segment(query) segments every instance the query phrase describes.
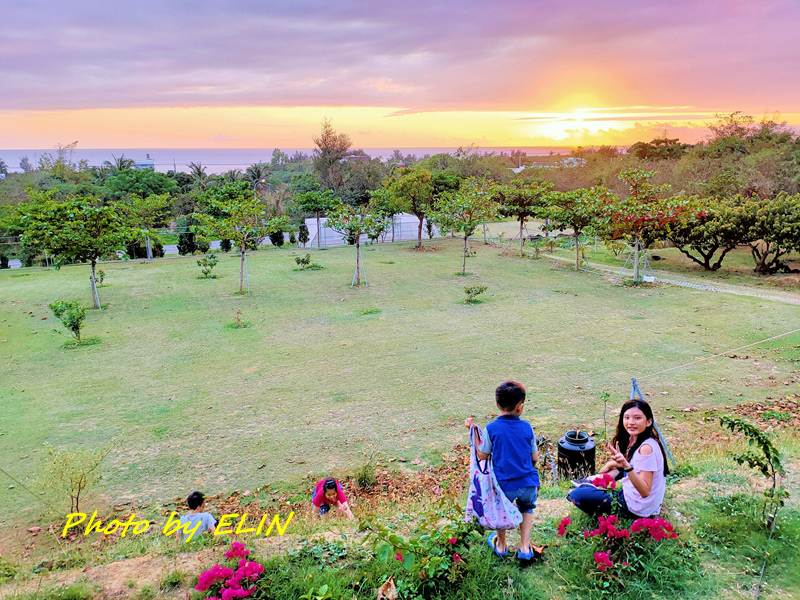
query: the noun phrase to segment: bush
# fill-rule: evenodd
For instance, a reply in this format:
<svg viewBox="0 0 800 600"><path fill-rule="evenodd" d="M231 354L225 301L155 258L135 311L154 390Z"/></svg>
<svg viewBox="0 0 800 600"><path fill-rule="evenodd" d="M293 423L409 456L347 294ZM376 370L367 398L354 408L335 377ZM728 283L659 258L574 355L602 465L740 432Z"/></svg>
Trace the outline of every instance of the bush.
<svg viewBox="0 0 800 600"><path fill-rule="evenodd" d="M207 255L202 258L197 260L197 264L201 269L202 274L203 278L216 278L216 275L212 274L212 271L217 264L218 264L218 260L216 256L212 254L213 255Z"/></svg>
<svg viewBox="0 0 800 600"><path fill-rule="evenodd" d="M311 257L308 253L303 257L296 257L295 260L299 267L299 270L317 270L322 269L322 266L316 263L311 262Z"/></svg>
<svg viewBox="0 0 800 600"><path fill-rule="evenodd" d="M111 449L110 447L98 449L81 448L65 449L54 449L48 446L47 451L49 458L46 467L45 487L55 490L60 495L66 493L70 500L70 513L80 512L80 502L86 491L101 479L100 465Z"/></svg>
<svg viewBox="0 0 800 600"><path fill-rule="evenodd" d="M297 243L297 239L296 235L294 231L289 232L289 240L288 240L291 245L293 245Z"/></svg>
<svg viewBox="0 0 800 600"><path fill-rule="evenodd" d="M0 254L0 269L8 269L10 268L9 263L9 258L4 254Z"/></svg>
<svg viewBox="0 0 800 600"><path fill-rule="evenodd" d="M468 303L476 303L481 301L477 297L488 289L488 286L482 285L476 286L465 286L464 291L466 295L465 302Z"/></svg>
<svg viewBox="0 0 800 600"><path fill-rule="evenodd" d="M309 240L309 231L307 225L303 223L299 225L298 237L298 241L305 247Z"/></svg>
<svg viewBox="0 0 800 600"><path fill-rule="evenodd" d="M195 234L191 232L179 233L177 248L180 255L184 256L186 255L193 255L196 249Z"/></svg>
<svg viewBox="0 0 800 600"><path fill-rule="evenodd" d="M272 245L279 248L283 246L284 242L284 234L282 230L278 230L270 233L269 238Z"/></svg>
<svg viewBox="0 0 800 600"><path fill-rule="evenodd" d="M63 326L75 336L78 342L81 342L80 334L86 315L86 309L75 301L67 301L59 300L48 305L48 306L55 316L61 321Z"/></svg>
<svg viewBox="0 0 800 600"><path fill-rule="evenodd" d="M95 277L97 284L101 287L103 287L103 285L105 278L105 273L102 269L98 269L96 272Z"/></svg>
<svg viewBox="0 0 800 600"><path fill-rule="evenodd" d="M196 251L205 254L209 252L210 248L210 241L205 237L198 234L195 238L195 245Z"/></svg>
<svg viewBox="0 0 800 600"><path fill-rule="evenodd" d="M227 253L231 251L232 249L232 243L230 239L222 239L220 242L220 247L221 251Z"/></svg>

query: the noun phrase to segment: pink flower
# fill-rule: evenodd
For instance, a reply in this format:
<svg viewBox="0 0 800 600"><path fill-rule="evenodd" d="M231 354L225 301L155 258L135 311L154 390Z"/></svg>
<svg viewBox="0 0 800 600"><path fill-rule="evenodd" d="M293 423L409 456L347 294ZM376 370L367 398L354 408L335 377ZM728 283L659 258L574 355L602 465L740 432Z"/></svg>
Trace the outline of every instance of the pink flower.
<svg viewBox="0 0 800 600"><path fill-rule="evenodd" d="M233 542L230 550L225 553L225 558L241 558L245 557L249 555L249 551L245 549L244 543L237 542Z"/></svg>
<svg viewBox="0 0 800 600"><path fill-rule="evenodd" d="M594 554L594 558L597 565L598 570L603 571L607 571L608 567L613 567L614 563L610 559L608 553L603 552L599 552Z"/></svg>
<svg viewBox="0 0 800 600"><path fill-rule="evenodd" d="M571 518L569 517L565 517L560 523L560 524L566 527L567 526L570 524L571 524Z"/></svg>
<svg viewBox="0 0 800 600"><path fill-rule="evenodd" d="M448 541L449 544L453 545L457 543L457 538L453 537L454 538L450 538Z"/></svg>
<svg viewBox="0 0 800 600"><path fill-rule="evenodd" d="M398 552L395 556L395 559L399 561L403 559L403 555L402 554Z"/></svg>
<svg viewBox="0 0 800 600"><path fill-rule="evenodd" d="M454 562L461 562L462 560L462 559L458 553L454 553L453 556Z"/></svg>

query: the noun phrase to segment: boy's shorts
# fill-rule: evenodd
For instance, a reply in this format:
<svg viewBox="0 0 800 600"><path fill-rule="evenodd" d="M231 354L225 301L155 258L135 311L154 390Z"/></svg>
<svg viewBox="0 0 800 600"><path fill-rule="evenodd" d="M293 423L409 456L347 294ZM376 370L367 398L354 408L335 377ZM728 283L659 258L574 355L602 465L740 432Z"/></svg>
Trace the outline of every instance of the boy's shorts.
<svg viewBox="0 0 800 600"><path fill-rule="evenodd" d="M536 505L536 501L538 496L538 488L533 486L519 488L509 493L508 492L504 492L509 500L513 502L516 501L516 504L521 513L527 513L531 514Z"/></svg>

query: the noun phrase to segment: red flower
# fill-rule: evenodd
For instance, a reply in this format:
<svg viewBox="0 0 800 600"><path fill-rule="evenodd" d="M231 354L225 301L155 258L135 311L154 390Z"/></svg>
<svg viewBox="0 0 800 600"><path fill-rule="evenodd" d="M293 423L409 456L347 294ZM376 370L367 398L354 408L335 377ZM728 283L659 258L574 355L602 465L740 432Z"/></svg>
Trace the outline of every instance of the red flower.
<svg viewBox="0 0 800 600"><path fill-rule="evenodd" d="M403 559L403 555L402 554L398 552L395 556L395 559L399 561Z"/></svg>
<svg viewBox="0 0 800 600"><path fill-rule="evenodd" d="M462 560L462 559L458 553L454 553L453 556L454 562L461 562Z"/></svg>
<svg viewBox="0 0 800 600"><path fill-rule="evenodd" d="M453 537L454 538L450 538L448 541L449 544L453 545L457 543L457 538Z"/></svg>

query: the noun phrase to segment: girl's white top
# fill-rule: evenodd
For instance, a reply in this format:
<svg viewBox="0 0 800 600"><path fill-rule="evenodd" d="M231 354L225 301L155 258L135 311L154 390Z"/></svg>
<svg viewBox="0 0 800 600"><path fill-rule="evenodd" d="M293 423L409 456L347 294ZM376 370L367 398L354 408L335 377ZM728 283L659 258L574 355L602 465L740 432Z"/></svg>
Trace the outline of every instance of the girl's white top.
<svg viewBox="0 0 800 600"><path fill-rule="evenodd" d="M660 512L666 485L664 473L664 459L662 451L656 439L649 439L644 441L634 454L630 464L639 475L642 471L648 471L653 473L652 485L650 493L645 499L641 496L627 476L623 480L622 485L623 493L628 510L633 514L643 517L648 517L656 515ZM646 444L652 448L652 453L648 456L642 455L641 450Z"/></svg>

